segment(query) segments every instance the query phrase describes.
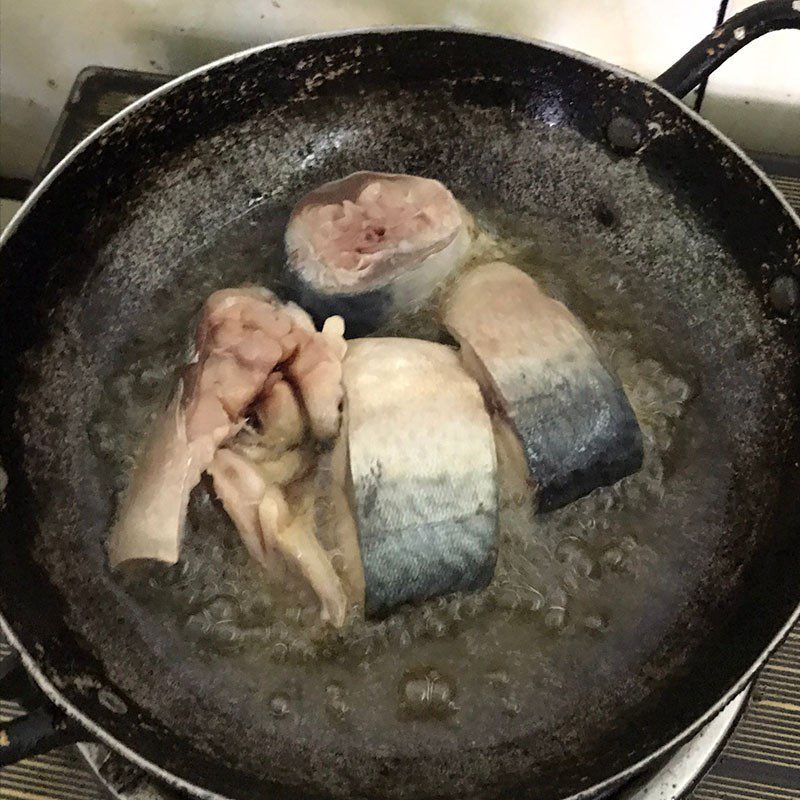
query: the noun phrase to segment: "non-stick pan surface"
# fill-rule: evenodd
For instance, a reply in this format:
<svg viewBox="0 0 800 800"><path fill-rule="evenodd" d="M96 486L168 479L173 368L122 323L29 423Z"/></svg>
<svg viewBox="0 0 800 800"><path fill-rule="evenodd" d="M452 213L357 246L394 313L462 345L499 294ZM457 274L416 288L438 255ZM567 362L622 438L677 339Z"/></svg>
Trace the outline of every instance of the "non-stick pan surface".
<svg viewBox="0 0 800 800"><path fill-rule="evenodd" d="M568 797L613 779L686 731L738 684L793 616L800 594L797 314L781 303L773 281L800 272L798 222L749 162L660 88L610 67L544 45L445 30L358 33L306 40L257 50L193 75L152 96L87 142L45 182L5 243L0 278L1 461L9 480L0 512L0 609L41 682L116 747L193 785L234 797ZM351 718L343 724L322 712L322 698L304 690L303 667L280 666L293 693L292 714L271 714L252 681L188 646L163 619L153 617L111 578L102 546L113 511L113 481L90 444L90 422L120 361L169 314L190 315L210 290L246 279L277 285L284 219L293 203L309 187L358 169L424 174L444 181L468 207L563 242L563 254L591 250L600 270L619 279L620 305L636 310L637 346L685 376L695 396L686 413L696 424L674 452L669 479L683 491L653 504L642 539L658 565L645 581L625 583L638 611L594 635L557 636L539 652L520 648L513 709L493 695L492 682L471 674L469 650L453 640L434 653L457 687L458 716L447 721L402 719L395 713L397 685L376 685L365 672ZM497 623L498 661L517 629ZM702 458L712 439L725 457ZM608 592L623 585L624 577L608 576ZM621 324L609 305L606 323Z"/></svg>

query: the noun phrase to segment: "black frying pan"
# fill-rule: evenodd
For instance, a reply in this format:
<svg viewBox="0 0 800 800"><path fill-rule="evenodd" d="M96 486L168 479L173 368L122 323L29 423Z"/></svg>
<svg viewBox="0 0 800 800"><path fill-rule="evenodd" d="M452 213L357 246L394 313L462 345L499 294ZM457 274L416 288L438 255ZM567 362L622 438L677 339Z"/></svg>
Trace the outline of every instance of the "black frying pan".
<svg viewBox="0 0 800 800"><path fill-rule="evenodd" d="M0 623L52 706L7 727L0 751L5 762L72 738L94 736L160 777L199 796L416 798L530 796L544 800L601 792L634 775L695 730L741 688L797 616L800 596L800 461L798 304L799 221L749 160L676 99L747 42L776 27L800 27L800 11L784 0L757 5L722 26L656 83L559 48L495 36L443 30L394 30L309 38L249 51L193 73L144 98L85 141L39 186L4 235L0 291L1 459L8 481L0 511ZM445 722L368 713L393 707L397 685L375 685L364 671L348 723L325 716L301 665L274 666L293 688L291 714L272 714L253 683L196 650L119 586L107 569L102 545L113 510L113 479L90 445L90 422L122 360L171 313L190 315L210 290L248 278L279 285L282 229L290 206L310 187L358 169L416 173L442 179L468 207L517 230L544 231L569 260L575 242L592 251L598 283L612 273L620 280L619 300L588 321L597 328L618 323L616 308L633 310L637 346L684 377L694 392L667 467L668 491L653 501L636 545L655 565L638 584L613 571L588 578L598 588L631 591L633 613L608 620L605 631L539 638L537 647L516 646L512 712L455 638L433 654L456 677L458 716ZM498 616L491 626L500 643L523 635L518 618Z"/></svg>

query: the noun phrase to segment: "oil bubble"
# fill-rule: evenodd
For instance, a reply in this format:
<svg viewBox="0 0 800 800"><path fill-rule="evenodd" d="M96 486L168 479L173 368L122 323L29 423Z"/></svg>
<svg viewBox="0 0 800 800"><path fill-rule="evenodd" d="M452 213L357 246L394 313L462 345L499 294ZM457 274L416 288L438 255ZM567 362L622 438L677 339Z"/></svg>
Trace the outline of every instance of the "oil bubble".
<svg viewBox="0 0 800 800"><path fill-rule="evenodd" d="M487 674L487 678L490 684L497 687L507 685L510 679L508 673L501 669L495 670Z"/></svg>
<svg viewBox="0 0 800 800"><path fill-rule="evenodd" d="M558 561L569 566L576 575L584 577L589 577L597 571L594 563L588 552L586 544L583 540L575 536L569 536L560 541L555 550L555 555Z"/></svg>
<svg viewBox="0 0 800 800"><path fill-rule="evenodd" d="M547 611L544 618L544 623L547 628L553 631L558 631L562 630L566 627L567 619L567 613L565 607L552 606Z"/></svg>
<svg viewBox="0 0 800 800"><path fill-rule="evenodd" d="M513 610L519 607L520 603L520 598L519 593L511 587L507 586L499 589L495 597L495 602L498 608L505 610Z"/></svg>
<svg viewBox="0 0 800 800"><path fill-rule="evenodd" d="M271 658L278 663L283 663L287 658L289 649L286 643L282 642L277 642L272 647L270 651Z"/></svg>
<svg viewBox="0 0 800 800"><path fill-rule="evenodd" d="M567 601L567 593L561 588L555 587L548 594L548 598L549 606L554 607L559 607L563 608L566 607Z"/></svg>
<svg viewBox="0 0 800 800"><path fill-rule="evenodd" d="M521 704L513 698L507 698L509 697L501 699L504 714L508 716L515 716L519 714L521 710Z"/></svg>
<svg viewBox="0 0 800 800"><path fill-rule="evenodd" d="M405 622L402 616L395 614L388 618L385 623L385 628L388 635L392 638L396 638L403 632L404 628Z"/></svg>
<svg viewBox="0 0 800 800"><path fill-rule="evenodd" d="M350 708L345 699L345 695L342 686L336 683L332 683L325 687L326 698L325 705L329 713L337 719L342 720L349 713Z"/></svg>
<svg viewBox="0 0 800 800"><path fill-rule="evenodd" d="M608 628L609 620L604 614L591 614L584 617L583 624L586 629L596 633L600 633L604 631Z"/></svg>
<svg viewBox="0 0 800 800"><path fill-rule="evenodd" d="M543 608L545 601L543 594L535 589L529 588L528 596L526 599L524 607L528 611L534 613L538 612Z"/></svg>
<svg viewBox="0 0 800 800"><path fill-rule="evenodd" d="M481 595L469 595L464 597L461 604L461 614L465 617L471 618L475 617L482 612L485 606L485 601Z"/></svg>
<svg viewBox="0 0 800 800"><path fill-rule="evenodd" d="M574 572L571 571L562 576L562 582L563 588L572 594L578 593L581 583L579 576Z"/></svg>
<svg viewBox="0 0 800 800"><path fill-rule="evenodd" d="M555 554L558 561L562 563L569 563L585 553L585 547L582 541L577 536L568 536L560 541L556 547Z"/></svg>
<svg viewBox="0 0 800 800"><path fill-rule="evenodd" d="M279 718L285 717L291 712L291 707L289 699L285 694L279 693L275 693L269 698L268 705L270 712L274 717Z"/></svg>
<svg viewBox="0 0 800 800"><path fill-rule="evenodd" d="M229 595L217 594L209 599L203 610L218 622L232 622L237 620L239 610L238 604L235 598Z"/></svg>
<svg viewBox="0 0 800 800"><path fill-rule="evenodd" d="M288 647L288 654L293 659L298 661L307 662L313 660L316 656L316 649L313 644L306 640L298 637L292 641Z"/></svg>
<svg viewBox="0 0 800 800"><path fill-rule="evenodd" d="M409 717L417 719L442 719L454 713L457 709L455 705L455 689L452 681L433 668L428 668L406 672L400 685L400 700L401 710Z"/></svg>
<svg viewBox="0 0 800 800"><path fill-rule="evenodd" d="M447 635L449 628L448 624L444 620L436 618L429 621L427 625L429 634L437 638L441 638Z"/></svg>
<svg viewBox="0 0 800 800"><path fill-rule="evenodd" d="M605 567L612 570L619 571L624 568L625 554L621 547L613 546L606 549L601 556L601 564Z"/></svg>

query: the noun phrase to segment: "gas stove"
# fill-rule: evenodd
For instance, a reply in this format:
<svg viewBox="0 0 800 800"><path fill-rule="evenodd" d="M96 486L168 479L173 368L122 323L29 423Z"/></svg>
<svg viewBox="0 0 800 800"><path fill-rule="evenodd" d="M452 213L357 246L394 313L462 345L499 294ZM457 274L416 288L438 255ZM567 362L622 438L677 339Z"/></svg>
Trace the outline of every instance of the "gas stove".
<svg viewBox="0 0 800 800"><path fill-rule="evenodd" d="M740 694L705 728L658 767L613 795L613 800L800 800L800 624L762 671L754 685ZM112 797L122 800L176 800L178 794L160 785L102 745L84 744L20 763L0 773L0 800L97 800ZM165 82L168 76L95 67L88 67L77 78L33 182L38 182L80 139L126 105ZM790 202L800 211L800 162L772 157L759 159ZM22 710L13 704L0 702L0 721L18 715ZM10 651L0 640L0 658Z"/></svg>

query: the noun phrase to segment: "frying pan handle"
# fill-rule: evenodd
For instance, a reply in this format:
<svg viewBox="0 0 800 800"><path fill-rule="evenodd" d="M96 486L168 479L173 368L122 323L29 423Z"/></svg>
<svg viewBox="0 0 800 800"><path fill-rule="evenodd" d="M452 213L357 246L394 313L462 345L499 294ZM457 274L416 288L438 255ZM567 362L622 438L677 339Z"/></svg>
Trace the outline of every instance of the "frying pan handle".
<svg viewBox="0 0 800 800"><path fill-rule="evenodd" d="M755 4L727 20L685 54L681 59L655 79L656 83L677 97L685 96L730 57L747 44L765 34L775 30L795 28L800 30L800 2L796 0L767 0Z"/></svg>
<svg viewBox="0 0 800 800"><path fill-rule="evenodd" d="M5 723L0 728L0 768L13 764L20 760L86 739L86 733L81 727L53 705L39 697L38 701L39 705L27 714ZM15 653L0 661L0 697L26 700L31 697L30 686L24 668Z"/></svg>
<svg viewBox="0 0 800 800"><path fill-rule="evenodd" d="M73 721L53 706L40 706L26 715L13 720L0 729L0 768L13 764L21 760L64 746L76 743L86 738L85 731Z"/></svg>

